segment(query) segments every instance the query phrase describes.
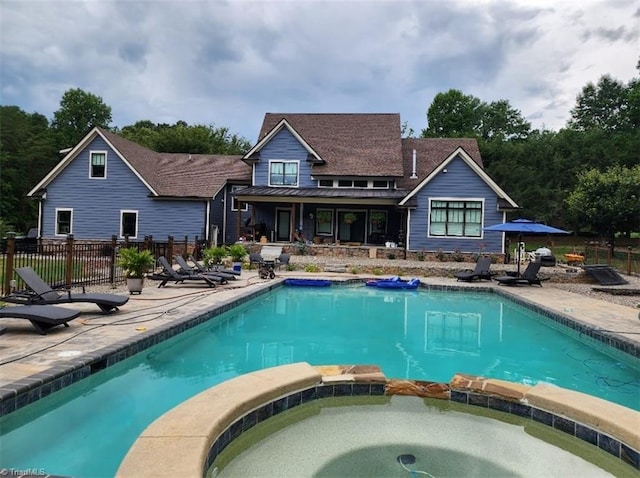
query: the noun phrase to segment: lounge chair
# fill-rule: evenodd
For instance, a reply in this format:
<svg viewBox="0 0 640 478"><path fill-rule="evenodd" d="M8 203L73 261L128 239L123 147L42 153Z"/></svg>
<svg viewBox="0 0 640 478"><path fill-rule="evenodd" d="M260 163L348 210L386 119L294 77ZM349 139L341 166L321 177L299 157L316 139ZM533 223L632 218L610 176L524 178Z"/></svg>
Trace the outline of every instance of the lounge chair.
<svg viewBox="0 0 640 478"><path fill-rule="evenodd" d="M184 283L186 281L195 281L202 282L210 287L216 287L216 281L212 278L200 273L190 274L182 273L175 270L165 257L162 256L157 259L164 270L160 273L155 274L150 278L161 281L157 288L164 287L169 281L173 281L176 284Z"/></svg>
<svg viewBox="0 0 640 478"><path fill-rule="evenodd" d="M458 281L469 281L486 279L487 280L491 280L496 273L490 271L491 262L491 258L483 256L479 258L474 269L473 270L469 269L457 272L455 275Z"/></svg>
<svg viewBox="0 0 640 478"><path fill-rule="evenodd" d="M226 274L230 274L236 276L241 275L241 271L237 271L232 269L224 268L226 269L220 269L219 266L215 265L209 269L206 268L202 265L190 254L189 259L194 265L193 268L202 273L211 272L215 273L220 272Z"/></svg>
<svg viewBox="0 0 640 478"><path fill-rule="evenodd" d="M20 277L29 289L28 291L14 293L1 299L5 301L19 304L40 305L51 305L71 303L95 303L104 313L108 313L127 303L130 297L115 294L97 293L74 293L69 290L65 292L59 292L50 287L31 267L22 267L15 269L16 274Z"/></svg>
<svg viewBox="0 0 640 478"><path fill-rule="evenodd" d="M542 265L542 262L530 262L527 267L521 275L508 275L495 278L496 281L501 285L537 285L542 286L541 282L549 278L539 278L538 273Z"/></svg>
<svg viewBox="0 0 640 478"><path fill-rule="evenodd" d="M47 330L58 325L62 325L69 327L68 322L80 315L80 311L77 311L61 307L57 307L49 305L17 305L15 306L8 306L0 308L0 318L17 318L29 320L33 326L37 329L40 334L45 335Z"/></svg>
<svg viewBox="0 0 640 478"><path fill-rule="evenodd" d="M200 274L205 275L209 277L213 280L224 284L228 282L228 280L234 280L236 279L235 275L223 272L217 271L201 271L195 268L188 264L186 260L181 256L175 256L174 259L180 268L179 272L190 274Z"/></svg>

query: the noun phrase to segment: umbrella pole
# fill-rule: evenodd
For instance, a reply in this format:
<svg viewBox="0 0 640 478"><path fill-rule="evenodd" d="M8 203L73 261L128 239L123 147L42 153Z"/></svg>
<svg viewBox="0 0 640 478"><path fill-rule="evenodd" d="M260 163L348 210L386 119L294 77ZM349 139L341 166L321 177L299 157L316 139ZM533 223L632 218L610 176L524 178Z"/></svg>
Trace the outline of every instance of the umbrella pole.
<svg viewBox="0 0 640 478"><path fill-rule="evenodd" d="M521 235L521 232L518 236L518 242L517 246L518 250L517 257L517 276L520 277L520 273L521 253L522 233Z"/></svg>

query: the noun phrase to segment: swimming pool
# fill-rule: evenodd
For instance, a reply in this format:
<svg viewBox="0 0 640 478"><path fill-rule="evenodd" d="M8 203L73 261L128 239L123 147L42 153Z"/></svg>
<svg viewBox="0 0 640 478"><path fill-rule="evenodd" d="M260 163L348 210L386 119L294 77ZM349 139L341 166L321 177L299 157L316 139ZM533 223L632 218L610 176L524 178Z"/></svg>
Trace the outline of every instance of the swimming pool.
<svg viewBox="0 0 640 478"><path fill-rule="evenodd" d="M581 390L636 409L639 372L620 357L613 358L582 345L577 337L560 334L547 326L548 322L522 307L494 294L438 292L386 292L363 287L339 287L324 291L283 288L258 298L168 342L152 348L127 361L108 368L2 419L1 466L19 469L43 467L47 472L79 476L112 476L125 453L141 431L160 414L198 392L224 380L257 369L298 361L320 364L351 363L376 363L391 377L447 381L458 371L527 383L547 381L569 388Z"/></svg>

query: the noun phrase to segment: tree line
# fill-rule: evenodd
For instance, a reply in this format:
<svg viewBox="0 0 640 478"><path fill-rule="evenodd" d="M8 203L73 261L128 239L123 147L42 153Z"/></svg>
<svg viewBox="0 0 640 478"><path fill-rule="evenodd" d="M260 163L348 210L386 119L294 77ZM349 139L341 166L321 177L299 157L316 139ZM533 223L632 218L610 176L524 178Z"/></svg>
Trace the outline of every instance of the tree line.
<svg viewBox="0 0 640 478"><path fill-rule="evenodd" d="M605 73L596 84L588 82L578 95L567 124L558 131L532 129L530 123L506 100L488 102L454 89L436 95L426 113L426 127L420 131L420 137L477 137L486 172L522 207L514 216L521 216L573 230L599 235L612 243L616 233L629 234L640 229L640 78L634 78L626 83ZM111 126L111 108L99 97L78 88L65 91L51 121L39 113L26 113L16 106L0 106L0 233L9 230L24 232L37 222L37 204L25 197L26 193L51 170L61 158L60 152L77 144L92 127L99 126L158 152L206 154L242 154L251 148L250 142L226 128L213 125L190 125L183 120L172 124L158 124L145 120L119 129ZM403 136L415 136L413 131L405 122L402 129Z"/></svg>

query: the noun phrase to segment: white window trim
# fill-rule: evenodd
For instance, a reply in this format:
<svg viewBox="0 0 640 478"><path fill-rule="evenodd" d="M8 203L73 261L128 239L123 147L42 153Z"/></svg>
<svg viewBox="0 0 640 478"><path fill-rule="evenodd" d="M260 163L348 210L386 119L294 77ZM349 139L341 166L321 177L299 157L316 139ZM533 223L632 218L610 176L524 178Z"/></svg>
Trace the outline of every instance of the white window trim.
<svg viewBox="0 0 640 478"><path fill-rule="evenodd" d="M120 238L124 238L123 229L123 216L125 213L129 213L136 214L135 235L131 236L128 237L131 239L137 239L138 235L139 219L139 211L137 210L120 210Z"/></svg>
<svg viewBox="0 0 640 478"><path fill-rule="evenodd" d="M231 188L231 193L233 193L242 189L244 189L248 186L233 185ZM238 201L237 198L233 196L232 195L231 206L231 211L238 211L238 207L234 207L234 201L237 205ZM249 209L248 205L249 206L247 202L242 203L244 204L242 208L241 209L242 212L247 212Z"/></svg>
<svg viewBox="0 0 640 478"><path fill-rule="evenodd" d="M108 154L106 150L91 150L89 153L89 178L91 179L102 180L107 179L107 165L108 161L107 160ZM102 177L92 176L92 159L94 154L104 154L105 161L104 168L104 176Z"/></svg>
<svg viewBox="0 0 640 478"><path fill-rule="evenodd" d="M320 179L317 180L317 188L329 188L352 189L379 189L377 190L392 189L392 183L390 180L386 180L368 179L368 180L356 178L337 178L335 179L322 179L322 181L330 181L333 183L329 186L321 185L320 183ZM355 186L354 183L356 181L367 181L367 186ZM387 186L374 186L374 181L378 181L385 182ZM346 186L339 185L339 181L350 181L352 185Z"/></svg>
<svg viewBox="0 0 640 478"><path fill-rule="evenodd" d="M60 236L65 237L69 234L73 234L73 208L55 208L54 227L54 231L56 236ZM60 233L58 229L59 224L58 217L59 212L64 212L62 211L67 211L71 213L70 216L70 229L68 233Z"/></svg>
<svg viewBox="0 0 640 478"><path fill-rule="evenodd" d="M429 197L429 203L428 214L427 218L428 238L461 240L478 239L484 239L484 231L483 226L485 215L485 198L450 197ZM480 236L465 236L431 235L431 222L432 202L435 201L477 202L481 202L481 211L480 232Z"/></svg>
<svg viewBox="0 0 640 478"><path fill-rule="evenodd" d="M298 188L300 183L300 161L296 160L277 160L269 160L268 177L268 187L293 187ZM289 185L271 184L271 169L273 163L297 163L296 185Z"/></svg>

